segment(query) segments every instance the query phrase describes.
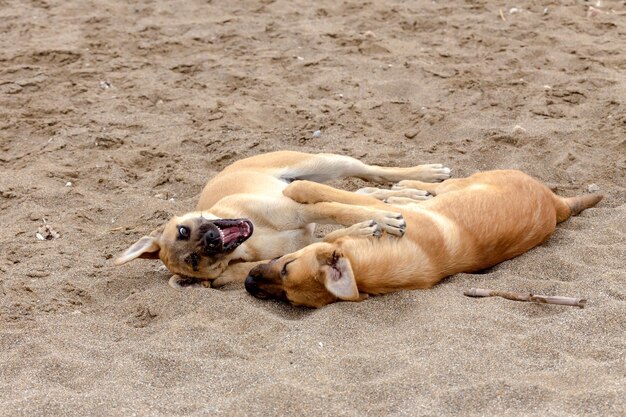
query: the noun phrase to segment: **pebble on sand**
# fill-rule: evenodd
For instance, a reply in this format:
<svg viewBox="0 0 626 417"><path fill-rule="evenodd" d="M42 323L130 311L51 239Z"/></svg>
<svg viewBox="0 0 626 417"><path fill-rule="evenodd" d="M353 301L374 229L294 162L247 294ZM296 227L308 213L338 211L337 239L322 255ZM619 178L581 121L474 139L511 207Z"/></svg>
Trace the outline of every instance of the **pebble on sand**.
<svg viewBox="0 0 626 417"><path fill-rule="evenodd" d="M405 132L404 135L406 138L411 139L415 137L419 132L418 130L414 129L413 129Z"/></svg>
<svg viewBox="0 0 626 417"><path fill-rule="evenodd" d="M600 187L597 184L593 183L588 185L587 190L590 193L594 193L600 191Z"/></svg>
<svg viewBox="0 0 626 417"><path fill-rule="evenodd" d="M37 239L42 240L49 240L56 239L60 237L60 234L47 224L43 224L45 225L40 226L37 231L36 234Z"/></svg>

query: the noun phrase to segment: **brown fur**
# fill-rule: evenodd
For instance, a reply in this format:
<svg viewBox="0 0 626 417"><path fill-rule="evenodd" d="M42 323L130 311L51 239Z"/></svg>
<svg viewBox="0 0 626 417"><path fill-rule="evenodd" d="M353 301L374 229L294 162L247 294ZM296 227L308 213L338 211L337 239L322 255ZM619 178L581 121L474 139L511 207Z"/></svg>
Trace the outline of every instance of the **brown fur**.
<svg viewBox="0 0 626 417"><path fill-rule="evenodd" d="M542 243L554 232L557 223L596 204L602 199L602 195L587 195L570 198L560 198L540 182L518 171L491 171L476 174L466 179L451 179L439 184L430 184L414 181L401 181L395 189L420 188L435 194L436 198L421 203L398 207L407 222L407 231L403 238L399 239L386 235L377 239L354 236L339 236L333 241L314 244L269 263L255 267L246 280L246 289L257 297L286 299L294 304L318 307L339 300L361 300L368 294L380 294L403 289L429 288L445 277L461 272L471 272L487 268L521 254ZM315 203L331 201L379 206L380 202L365 196L358 196L318 184L312 185L293 183L284 193L301 202Z"/></svg>
<svg viewBox="0 0 626 417"><path fill-rule="evenodd" d="M312 242L314 223L332 223L350 225L368 219L375 219L390 233L401 233L402 219L398 212L383 206L378 209L348 206L337 202L324 202L308 205L299 204L281 193L292 180L303 179L321 182L348 176L360 177L374 181L398 181L404 179L439 181L449 177L450 170L438 164L402 168L371 166L349 157L330 154L310 154L285 151L265 154L238 161L229 166L208 182L201 194L196 211L172 218L166 224L140 239L116 259L116 264L122 264L137 258L160 259L174 275L170 281L171 285L177 288L190 281L189 277L217 286L233 281L243 281L250 268L259 262L297 250ZM237 226L232 228L241 239L247 239L235 247L224 245L217 250L213 247L206 231L220 224L221 219L238 219ZM246 220L252 223L254 232L250 235ZM225 243L224 235L216 241ZM181 235L181 227L185 232L188 236Z"/></svg>

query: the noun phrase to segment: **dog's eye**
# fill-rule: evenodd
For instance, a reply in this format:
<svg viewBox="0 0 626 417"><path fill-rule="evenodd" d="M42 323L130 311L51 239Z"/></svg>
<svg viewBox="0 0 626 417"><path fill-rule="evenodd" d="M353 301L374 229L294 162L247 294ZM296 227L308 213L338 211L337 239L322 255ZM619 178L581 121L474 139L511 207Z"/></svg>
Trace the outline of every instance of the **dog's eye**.
<svg viewBox="0 0 626 417"><path fill-rule="evenodd" d="M190 235L190 229L184 226L179 226L178 230L179 238L184 239L188 239Z"/></svg>
<svg viewBox="0 0 626 417"><path fill-rule="evenodd" d="M287 268L287 267L290 263L294 261L295 260L291 260L291 261L286 262L282 268L280 273L281 277L286 277L288 273Z"/></svg>

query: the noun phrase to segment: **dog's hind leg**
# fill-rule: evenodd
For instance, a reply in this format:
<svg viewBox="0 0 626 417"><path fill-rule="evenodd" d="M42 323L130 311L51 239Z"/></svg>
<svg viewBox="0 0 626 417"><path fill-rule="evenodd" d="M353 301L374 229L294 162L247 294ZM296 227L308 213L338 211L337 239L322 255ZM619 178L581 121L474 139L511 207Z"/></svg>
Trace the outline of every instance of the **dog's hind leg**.
<svg viewBox="0 0 626 417"><path fill-rule="evenodd" d="M406 179L419 180L432 182L445 180L450 177L450 169L440 164L419 165L412 167L384 167L373 165L368 165L352 157L332 154L304 154L307 156L298 158L296 162L282 169L280 173L280 177L287 180L307 180L317 182L324 182L334 179L346 177L356 177L376 182L394 182Z"/></svg>
<svg viewBox="0 0 626 417"><path fill-rule="evenodd" d="M365 195L381 200L385 201L390 198L403 198L415 201L422 201L431 198L430 192L411 188L406 188L394 190L383 189L374 187L367 187L359 189L354 193L358 194Z"/></svg>
<svg viewBox="0 0 626 417"><path fill-rule="evenodd" d="M364 206L371 206L380 205L383 203L376 197L368 194L352 192L338 189L327 185L309 181L297 181L288 185L283 191L283 195L301 204L313 204L323 202L334 202L353 205Z"/></svg>
<svg viewBox="0 0 626 417"><path fill-rule="evenodd" d="M410 180L402 180L392 186L392 190L397 190L397 191L409 189L415 189L422 190L427 193L433 195L437 195L441 191L439 186L445 183L428 183L420 181Z"/></svg>
<svg viewBox="0 0 626 417"><path fill-rule="evenodd" d="M430 183L421 181L409 180L402 180L392 186L392 190L411 190L413 189L422 190L434 196L442 194L450 191L454 191L476 184L474 180L467 178L457 178L446 180L440 183Z"/></svg>
<svg viewBox="0 0 626 417"><path fill-rule="evenodd" d="M398 197L390 197L382 201L387 204L393 206L399 206L404 209L414 210L419 208L421 203L424 201L415 200L410 198Z"/></svg>

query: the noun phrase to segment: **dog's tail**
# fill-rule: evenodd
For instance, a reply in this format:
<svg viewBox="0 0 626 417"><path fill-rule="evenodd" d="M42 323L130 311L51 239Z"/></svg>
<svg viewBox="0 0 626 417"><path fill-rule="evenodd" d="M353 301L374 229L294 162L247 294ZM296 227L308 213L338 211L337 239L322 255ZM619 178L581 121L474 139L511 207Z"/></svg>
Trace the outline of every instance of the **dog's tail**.
<svg viewBox="0 0 626 417"><path fill-rule="evenodd" d="M569 217L577 215L584 210L594 206L605 197L601 194L586 194L584 195L567 198L560 197L555 195L557 216L557 223L567 220Z"/></svg>

